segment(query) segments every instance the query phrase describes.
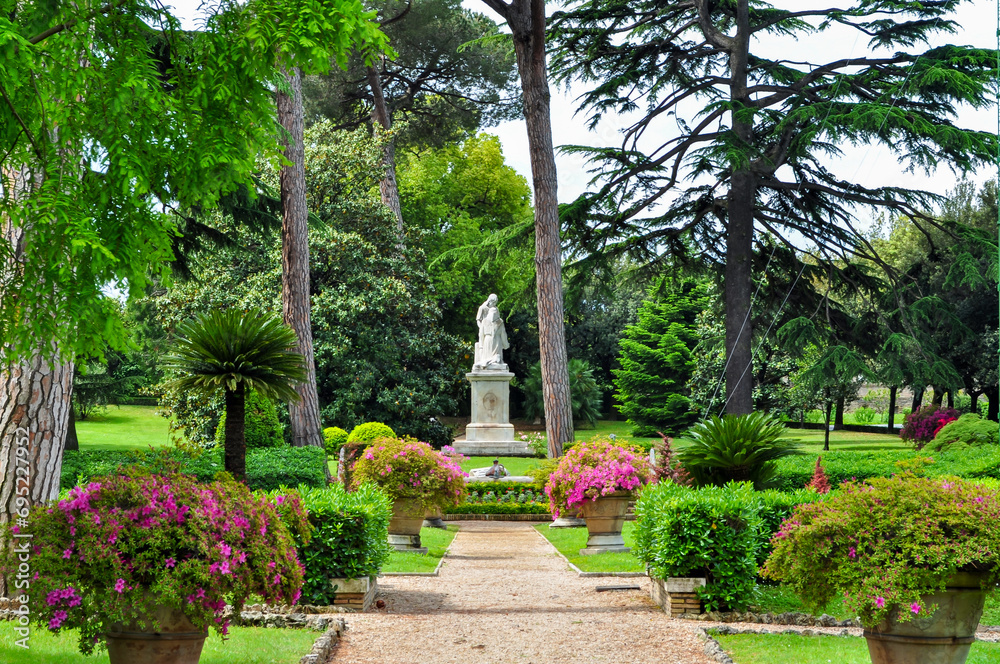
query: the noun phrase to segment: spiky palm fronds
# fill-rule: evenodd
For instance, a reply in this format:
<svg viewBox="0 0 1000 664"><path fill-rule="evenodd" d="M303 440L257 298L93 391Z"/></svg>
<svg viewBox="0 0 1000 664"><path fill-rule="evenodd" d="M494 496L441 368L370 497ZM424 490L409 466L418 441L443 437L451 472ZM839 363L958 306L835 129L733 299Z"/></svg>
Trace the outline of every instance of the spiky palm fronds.
<svg viewBox="0 0 1000 664"><path fill-rule="evenodd" d="M213 393L223 390L236 391L241 382L247 392L251 389L268 398L290 401L299 400L293 386L307 378L302 355L293 350L298 342L294 331L273 315L254 309L244 311L231 309L213 311L181 324L173 352L165 358L163 366L178 376L168 384L178 388Z"/></svg>
<svg viewBox="0 0 1000 664"><path fill-rule="evenodd" d="M689 445L680 451L679 457L684 467L700 485L710 484L723 485L730 481L751 481L757 489L765 487L774 476L776 459L797 453L795 441L781 439L786 428L779 421L766 413L756 412L745 415L727 415L722 418L714 416L692 427L686 439Z"/></svg>

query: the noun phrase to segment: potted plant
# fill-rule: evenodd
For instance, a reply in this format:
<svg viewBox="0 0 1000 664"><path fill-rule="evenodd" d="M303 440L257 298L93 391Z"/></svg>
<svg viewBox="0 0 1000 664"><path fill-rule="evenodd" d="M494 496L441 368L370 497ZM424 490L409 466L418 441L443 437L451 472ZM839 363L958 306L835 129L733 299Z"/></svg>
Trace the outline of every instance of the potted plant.
<svg viewBox="0 0 1000 664"><path fill-rule="evenodd" d="M827 500L799 506L772 539L774 549L764 567L764 575L790 585L810 607L820 607L836 595L843 594L846 608L861 618L873 663L932 661L953 664L965 662L984 604L985 594L992 591L1000 577L1000 501L996 490L955 478L920 478L907 473L896 477L871 479L864 483L846 483Z"/></svg>
<svg viewBox="0 0 1000 664"><path fill-rule="evenodd" d="M207 484L177 473L155 474L128 468L125 474L104 477L70 490L67 499L33 508L26 527L12 526L6 535L32 544L31 567L33 574L27 599L32 619L54 632L79 628L79 648L84 655L106 645L112 664L142 661L197 663L209 625L222 635L228 632L227 602L236 616L251 593L270 603L295 603L303 583L303 568L298 560L289 525L308 540L308 524L295 495L270 501L264 496L255 496L244 485L230 480Z"/></svg>
<svg viewBox="0 0 1000 664"><path fill-rule="evenodd" d="M356 485L369 481L381 487L393 502L393 517L389 525L389 541L396 549L426 553L420 542L420 529L428 509L460 503L465 494L465 474L458 464L426 443L388 438L383 438L375 441L360 455L352 471L352 482Z"/></svg>
<svg viewBox="0 0 1000 664"><path fill-rule="evenodd" d="M580 510L588 528L588 546L580 551L581 555L628 551L621 534L628 505L634 491L650 481L652 470L646 458L633 448L620 445L607 438L596 437L589 441L576 445L563 456L545 486L553 517L558 518L562 512L573 513Z"/></svg>

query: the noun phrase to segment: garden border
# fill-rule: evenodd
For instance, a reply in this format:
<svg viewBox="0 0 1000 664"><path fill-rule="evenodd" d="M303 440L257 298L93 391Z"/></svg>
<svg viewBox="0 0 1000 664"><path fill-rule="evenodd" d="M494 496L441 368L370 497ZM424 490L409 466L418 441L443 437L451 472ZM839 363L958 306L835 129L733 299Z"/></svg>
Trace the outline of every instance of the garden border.
<svg viewBox="0 0 1000 664"><path fill-rule="evenodd" d="M541 523L551 520L551 514L456 514L442 514L442 521L507 521L528 522L533 521Z"/></svg>
<svg viewBox="0 0 1000 664"><path fill-rule="evenodd" d="M622 578L632 578L647 577L647 572L585 572L568 560L568 558L538 530L534 528L531 528L558 556L562 558L571 569L577 573L578 577L585 578L597 578L601 577Z"/></svg>
<svg viewBox="0 0 1000 664"><path fill-rule="evenodd" d="M311 652L300 658L300 664L327 664L332 658L332 651L338 643L343 633L347 628L346 622L341 618L334 620L334 625L315 640Z"/></svg>
<svg viewBox="0 0 1000 664"><path fill-rule="evenodd" d="M438 576L445 559L449 553L451 547L454 543L455 540L461 532L461 528L460 527L439 560L433 572L391 572L379 573L378 577L389 576L413 576L434 577Z"/></svg>

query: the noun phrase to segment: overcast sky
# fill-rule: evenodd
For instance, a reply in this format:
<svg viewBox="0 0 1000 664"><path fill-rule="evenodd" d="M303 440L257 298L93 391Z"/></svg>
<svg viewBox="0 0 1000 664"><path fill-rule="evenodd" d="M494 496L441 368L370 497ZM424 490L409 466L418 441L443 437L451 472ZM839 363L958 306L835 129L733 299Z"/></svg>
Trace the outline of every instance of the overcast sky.
<svg viewBox="0 0 1000 664"><path fill-rule="evenodd" d="M906 172L889 149L879 146L844 146L844 158L834 166L838 175L868 185L887 185L925 189L943 194L955 185L956 177L946 167L932 174ZM586 88L575 86L567 90L553 88L552 105L553 142L557 146L569 144L620 146L620 130L631 123L628 117L607 118L595 131L587 131L585 114L577 114L574 99ZM802 53L799 59L820 63L844 57L863 57L869 54L867 42L848 28L836 28L817 35L806 35L798 40L764 35L754 49L763 55L787 54L794 51ZM962 28L957 34L945 34L933 39L932 46L948 43L965 44L988 48L997 47L997 8L995 2L978 0L962 4L955 17ZM508 163L530 181L530 166L524 121L513 121L485 130L500 137ZM589 177L583 157L557 154L559 201L569 203L585 190ZM997 131L997 112L995 108L977 111L964 107L957 121L958 126L987 131ZM774 5L794 9L840 6L839 0L775 0ZM200 0L173 0L172 4L181 16L194 16ZM463 0L463 6L486 14L499 22L500 18L480 0ZM975 175L974 179L980 182L995 176L995 167ZM550 12L558 6L549 1Z"/></svg>

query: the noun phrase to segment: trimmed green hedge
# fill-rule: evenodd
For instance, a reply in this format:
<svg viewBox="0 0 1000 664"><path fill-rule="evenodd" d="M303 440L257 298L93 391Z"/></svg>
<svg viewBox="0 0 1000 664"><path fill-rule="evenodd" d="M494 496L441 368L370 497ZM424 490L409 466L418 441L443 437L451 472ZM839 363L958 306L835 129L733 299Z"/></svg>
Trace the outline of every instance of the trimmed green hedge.
<svg viewBox="0 0 1000 664"><path fill-rule="evenodd" d="M321 489L300 488L299 493L313 529L310 543L304 547L297 541L299 559L305 565L306 576L302 597L303 603L319 605L332 605L335 598L330 578L352 579L376 576L392 551L387 539L388 526L392 513L392 503L386 495L374 485L364 484L356 491L347 493L339 483Z"/></svg>
<svg viewBox="0 0 1000 664"><path fill-rule="evenodd" d="M1000 479L1000 445L978 448L941 452L894 450L863 452L833 451L822 453L822 464L832 487L836 488L841 482L853 479L862 480L874 477L888 477L901 471L895 462L931 457L935 462L925 467L925 473L932 476L951 475L967 478L991 477ZM778 460L774 488L783 491L795 491L803 488L812 477L815 466L816 456L811 454L788 457Z"/></svg>
<svg viewBox="0 0 1000 664"><path fill-rule="evenodd" d="M166 460L180 464L180 472L193 475L200 481L211 481L217 473L223 471L222 451L218 449L208 450L197 456L175 449L159 450L107 451L68 451L64 453L60 482L60 489L71 488L94 477L117 472L120 466L137 464L154 469ZM290 447L248 450L246 456L247 484L251 489L272 490L284 486L300 486L323 487L326 483L325 469L326 459L324 451L318 447Z"/></svg>
<svg viewBox="0 0 1000 664"><path fill-rule="evenodd" d="M547 504L531 503L459 503L461 504L445 507L444 512L448 514L537 514L550 516Z"/></svg>
<svg viewBox="0 0 1000 664"><path fill-rule="evenodd" d="M529 490L537 494L540 489L534 483L503 481L495 481L477 482L467 482L466 486L468 493L477 492L481 495L491 491L497 495L504 493L509 490L512 490L519 494Z"/></svg>

